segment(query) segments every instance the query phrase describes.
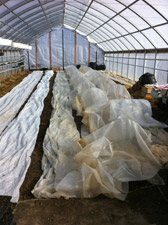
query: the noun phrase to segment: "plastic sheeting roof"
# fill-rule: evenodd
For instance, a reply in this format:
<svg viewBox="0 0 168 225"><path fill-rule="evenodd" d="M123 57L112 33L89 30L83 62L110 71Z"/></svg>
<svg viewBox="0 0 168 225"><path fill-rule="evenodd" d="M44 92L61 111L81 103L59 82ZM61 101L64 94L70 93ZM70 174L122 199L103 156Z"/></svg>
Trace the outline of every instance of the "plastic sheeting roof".
<svg viewBox="0 0 168 225"><path fill-rule="evenodd" d="M58 28L63 25L80 33L87 36L88 40L96 43L105 51L117 51L130 50L149 49L168 48L168 0L0 0L0 36L15 41L29 43L40 36L48 32Z"/></svg>

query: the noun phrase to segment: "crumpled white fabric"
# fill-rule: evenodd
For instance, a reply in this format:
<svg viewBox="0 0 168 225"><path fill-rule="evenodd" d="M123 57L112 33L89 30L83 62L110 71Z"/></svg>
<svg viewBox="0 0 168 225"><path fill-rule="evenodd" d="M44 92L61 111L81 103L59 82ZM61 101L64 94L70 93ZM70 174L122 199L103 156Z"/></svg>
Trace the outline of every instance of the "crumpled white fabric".
<svg viewBox="0 0 168 225"><path fill-rule="evenodd" d="M162 129L155 127L151 127L153 128L148 128L147 127L146 132L149 132L151 135L152 145L151 150L152 152L155 156L160 162L163 166L164 164L164 168L168 168L168 133L163 129Z"/></svg>
<svg viewBox="0 0 168 225"><path fill-rule="evenodd" d="M81 142L84 147L83 150L76 154L75 159L78 162L79 166L87 166L87 170L89 167L89 172L87 178L82 174L83 187L87 187L87 192L92 198L102 193L110 197L114 197L123 200L125 199L128 192L128 181L145 180L155 176L161 167L159 160L153 155L150 149L151 143L150 136L135 122L131 120L123 119L118 119L82 139ZM83 190L85 194L86 190Z"/></svg>
<svg viewBox="0 0 168 225"><path fill-rule="evenodd" d="M43 146L44 153L42 163L43 174L32 192L36 197L50 197L50 198L58 196L58 193L56 193L57 187L59 184L69 171L77 169L77 163L73 160L74 156L77 152L81 150L80 146L77 142L79 139L79 133L76 128L73 118L68 115L62 114L62 116L58 116L54 115L51 119L49 128L47 130L44 141Z"/></svg>
<svg viewBox="0 0 168 225"><path fill-rule="evenodd" d="M34 72L30 74L21 81L23 82L21 82L8 93L1 98L0 99L0 134L1 134L3 130L7 127L11 120L15 117L19 110L26 100L31 93L33 89L40 79L41 79L43 71L34 71Z"/></svg>
<svg viewBox="0 0 168 225"><path fill-rule="evenodd" d="M17 203L19 196L19 190L23 182L25 177L31 161L30 157L35 146L40 124L40 118L44 105L44 100L48 93L49 89L49 80L53 75L53 71L47 71L45 76L42 79L38 85L37 88L28 101L22 110L16 118L11 122L7 128L2 134L0 138L0 172L1 170L0 177L0 195L12 196L11 202Z"/></svg>
<svg viewBox="0 0 168 225"><path fill-rule="evenodd" d="M158 160L154 156L150 150L151 145L152 143L151 139L151 135L144 130L140 125L133 121L125 118L121 118L123 119L118 119L106 125L80 140L82 146L86 146L103 137L104 137L110 141L112 146L112 149L122 155L129 156L128 159L135 159L139 160L140 164L136 167L137 160L134 160L131 162L128 161L125 166L128 165L129 169L125 169L124 167L119 168L127 173L129 171L131 178L131 180L148 179L148 176L154 171L155 174L159 167L160 169L160 164ZM129 181L123 175L122 181ZM149 164L151 167L151 169L145 166ZM122 164L119 162L118 166ZM122 157L120 159L122 162ZM151 170L153 166L153 171ZM137 176L139 172L139 177Z"/></svg>

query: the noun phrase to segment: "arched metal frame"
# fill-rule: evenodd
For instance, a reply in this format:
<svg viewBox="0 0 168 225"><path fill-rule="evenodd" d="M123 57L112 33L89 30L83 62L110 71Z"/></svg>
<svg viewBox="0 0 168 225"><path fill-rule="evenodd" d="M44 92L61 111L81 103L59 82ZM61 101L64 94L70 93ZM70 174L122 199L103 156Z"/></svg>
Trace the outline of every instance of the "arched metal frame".
<svg viewBox="0 0 168 225"><path fill-rule="evenodd" d="M135 35L139 33L150 44L150 48L157 49L151 38L150 38L143 32L152 29L164 44L168 47L168 42L156 28L168 24L167 18L152 4L145 0L134 0L129 4L122 0L113 0L112 3L115 2L122 8L120 10L116 10L109 6L106 1L96 0L90 0L86 1L78 0L35 0L37 1L29 0L23 0L14 5L11 0L0 0L0 12L2 8L4 10L0 15L0 36L4 38L8 38L19 42L30 43L47 32L52 31L56 27L60 27L63 25L67 25L78 32L81 32L96 42L105 52L114 51L121 51L146 49L143 44ZM152 25L144 18L131 8L134 5L139 2L142 2L156 12L165 22L156 25ZM140 29L121 13L128 9L144 22L147 26L146 28ZM114 19L117 18L122 18L125 22L130 24L134 29L133 31L129 30ZM100 8L96 5L101 5L105 9L112 12L112 16L106 15L106 12L102 12ZM131 39L141 48L137 49ZM108 23L112 20L113 25ZM10 3L12 3L12 7L10 7ZM93 14L88 10L92 10ZM105 34L101 34L104 30Z"/></svg>

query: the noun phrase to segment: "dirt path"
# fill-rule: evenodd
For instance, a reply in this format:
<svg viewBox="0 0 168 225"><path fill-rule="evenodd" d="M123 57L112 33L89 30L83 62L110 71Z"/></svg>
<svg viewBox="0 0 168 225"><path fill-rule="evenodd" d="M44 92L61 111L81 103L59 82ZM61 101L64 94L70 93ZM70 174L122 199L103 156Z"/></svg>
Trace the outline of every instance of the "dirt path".
<svg viewBox="0 0 168 225"><path fill-rule="evenodd" d="M67 201L63 199L37 200L29 201L22 203L18 204L17 213L15 219L17 221L17 225L78 225L108 225L112 224L117 225L148 225L147 221L138 213L134 213L127 204L119 201L100 197L95 199L71 199ZM23 213L27 219L19 216L19 213Z"/></svg>
<svg viewBox="0 0 168 225"><path fill-rule="evenodd" d="M34 199L18 203L15 213L15 217L16 225L84 225L155 225L168 225L168 217L167 213L168 209L168 205L156 186L149 185L142 182L138 182L132 186L137 186L137 190L132 190L124 202L114 199L110 199L103 196L98 197L93 199L72 199L66 200L62 198L60 199Z"/></svg>

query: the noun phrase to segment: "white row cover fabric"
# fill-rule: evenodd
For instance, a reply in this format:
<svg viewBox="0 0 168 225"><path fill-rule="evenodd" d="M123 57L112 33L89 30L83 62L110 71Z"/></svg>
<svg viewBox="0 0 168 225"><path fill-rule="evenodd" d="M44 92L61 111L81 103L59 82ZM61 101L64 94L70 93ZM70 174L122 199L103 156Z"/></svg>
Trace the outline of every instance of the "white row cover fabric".
<svg viewBox="0 0 168 225"><path fill-rule="evenodd" d="M58 113L60 116L63 110L64 112L64 109L67 113L68 114L72 115L72 110L70 96L70 89L68 85L66 84L68 83L64 73L62 72L58 72L57 74L53 88L53 91L52 106L54 110L53 109L53 113L55 109L57 114Z"/></svg>
<svg viewBox="0 0 168 225"><path fill-rule="evenodd" d="M29 75L25 78L15 87L8 93L0 99L0 134L1 134L3 130L7 127L11 120L15 117L19 110L31 93L36 84L38 83L42 76L42 71L35 71Z"/></svg>
<svg viewBox="0 0 168 225"><path fill-rule="evenodd" d="M168 37L167 33L168 27L168 18L167 14L168 8L168 4L167 0L153 0L149 1L143 0L110 0L110 2L105 0L65 0L54 0L50 1L46 0L40 1L20 1L14 4L13 0L9 0L1 2L0 9L1 14L0 17L0 28L2 37L8 39L14 39L12 41L28 43L42 35L52 30L57 29L63 26L67 27L72 30L76 30L77 32L86 36L88 40L98 44L104 51L112 51L144 49L168 48Z"/></svg>
<svg viewBox="0 0 168 225"><path fill-rule="evenodd" d="M84 76L85 74L84 80L86 78L94 83L97 88L89 88L84 91L84 90L76 96L73 102L73 108L77 110L78 115L83 115L84 110L84 118L83 123L89 127L90 132L92 132L115 120L119 118L128 118L135 121L143 127L160 127L164 128L168 126L167 125L156 120L152 116L152 112L150 103L146 100L134 99L130 99L131 97L127 90L123 85L115 84L115 82L111 80L111 77L105 76L100 72L90 69L90 67L87 71L87 68L82 66L81 71L84 71ZM81 76L80 72L76 73L73 71L76 76ZM79 78L74 79L73 77L74 75L71 76L70 82L73 78L75 82ZM75 87L75 85L72 86Z"/></svg>
<svg viewBox="0 0 168 225"><path fill-rule="evenodd" d="M70 106L78 94L82 95L82 88L74 85L82 80L82 74L74 67L66 67L66 79L64 73L59 73L56 78L53 90L53 98L52 103L54 108L50 122L44 141L44 153L42 163L43 174L35 186L32 192L36 198L58 198L62 196L67 199L72 197L81 198L91 198L103 194L111 198L115 197L123 201L126 197L128 192L128 181L144 180L153 178L157 173L159 169L163 166L163 160L159 160L158 148L156 146L157 141L153 143L151 139L151 131L145 130L136 122L128 118L118 118L90 134L81 139L78 132L71 113L72 111ZM90 81L86 82L87 76L83 75L84 85L87 91L91 90L93 94L99 88L93 87L89 87ZM168 156L163 146L160 146L164 155ZM92 104L92 96L86 104ZM103 90L99 89L101 93L105 93ZM122 100L126 102L131 100ZM164 139L162 144L165 145ZM84 104L81 108L84 109ZM156 156L153 155L157 152Z"/></svg>
<svg viewBox="0 0 168 225"><path fill-rule="evenodd" d="M107 95L106 95L105 91L102 90L98 88L89 88L79 95L76 96L74 100L74 102L76 106L76 110L78 113L78 115L82 115L82 111L84 110L95 103L96 102L97 104L101 103L105 101L108 101Z"/></svg>
<svg viewBox="0 0 168 225"><path fill-rule="evenodd" d="M31 161L30 157L34 148L36 141L39 129L40 122L40 118L44 105L44 100L48 93L49 89L49 80L53 75L53 71L47 71L45 76L42 79L38 85L37 88L28 101L21 112L19 113L18 117L13 120L8 126L8 127L2 134L0 138L0 172L1 170L0 177L0 195L12 196L11 202L17 203L19 196L19 190L23 182L25 177Z"/></svg>

